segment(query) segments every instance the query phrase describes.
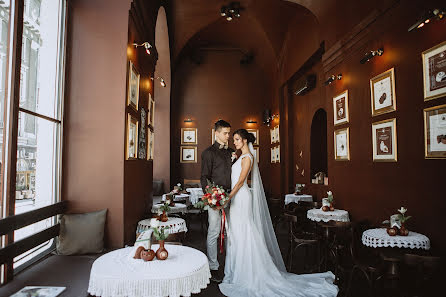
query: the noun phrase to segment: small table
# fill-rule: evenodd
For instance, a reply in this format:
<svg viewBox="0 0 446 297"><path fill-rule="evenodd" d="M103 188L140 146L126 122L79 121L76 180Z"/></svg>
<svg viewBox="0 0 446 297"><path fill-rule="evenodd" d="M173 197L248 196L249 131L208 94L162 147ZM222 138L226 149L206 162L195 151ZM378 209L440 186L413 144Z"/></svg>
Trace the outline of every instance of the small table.
<svg viewBox="0 0 446 297"><path fill-rule="evenodd" d="M190 205L190 195L186 194L176 194L178 195L173 195L174 197L174 202L179 201L186 201L186 205ZM163 194L162 197L162 201L165 201L166 199L166 195L168 194Z"/></svg>
<svg viewBox="0 0 446 297"><path fill-rule="evenodd" d="M167 259L163 261L157 260L156 258L152 261L145 262L141 259L133 259L136 247L129 247L113 251L98 258L93 264L91 269L88 289L88 293L94 296L108 297L121 296L131 297L150 296L168 296L172 297L189 296L193 293L198 293L208 285L211 276L207 256L200 251L189 247L165 244L165 247L169 254ZM154 251L158 250L159 245L151 245Z"/></svg>
<svg viewBox="0 0 446 297"><path fill-rule="evenodd" d="M348 211L337 209L333 211L322 211L322 209L311 209L307 211L307 218L313 221L322 222L320 221L327 222L332 221L345 222L349 222L349 215Z"/></svg>
<svg viewBox="0 0 446 297"><path fill-rule="evenodd" d="M201 200L201 198L204 194L202 188L189 188L185 190L190 194L190 202L193 204L195 204Z"/></svg>
<svg viewBox="0 0 446 297"><path fill-rule="evenodd" d="M312 202L313 201L313 197L310 195L303 194L299 195L293 194L288 194L286 195L285 196L285 205L286 205L293 202L296 203L297 203L300 201Z"/></svg>
<svg viewBox="0 0 446 297"><path fill-rule="evenodd" d="M169 227L164 231L169 234L173 234L181 232L186 232L188 231L185 220L181 218L172 217L168 217L168 221L164 222L159 221L159 226L162 227ZM151 219L145 219L140 221L139 220L136 232L136 238L142 232L150 229L150 223Z"/></svg>
<svg viewBox="0 0 446 297"><path fill-rule="evenodd" d="M168 214L173 213L177 213L186 214L187 212L187 206L184 204L179 203L175 203L175 206L170 206L170 210L167 212ZM154 204L151 209L152 213L161 213L160 207L164 204Z"/></svg>

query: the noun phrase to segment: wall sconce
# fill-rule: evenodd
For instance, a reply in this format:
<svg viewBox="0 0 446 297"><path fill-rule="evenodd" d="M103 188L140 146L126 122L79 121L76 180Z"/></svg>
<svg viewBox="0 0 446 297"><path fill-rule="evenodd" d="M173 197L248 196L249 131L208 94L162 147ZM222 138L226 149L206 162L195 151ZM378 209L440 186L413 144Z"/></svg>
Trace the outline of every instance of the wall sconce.
<svg viewBox="0 0 446 297"><path fill-rule="evenodd" d="M193 122L194 121L190 118L188 118L183 121L187 123Z"/></svg>
<svg viewBox="0 0 446 297"><path fill-rule="evenodd" d="M383 48L381 48L377 50L373 50L365 54L365 55L360 61L361 64L363 64L367 62L371 59L376 56L381 56L384 52Z"/></svg>
<svg viewBox="0 0 446 297"><path fill-rule="evenodd" d="M410 32L416 29L420 29L420 28L424 27L424 25L429 23L433 20L439 20L443 19L446 13L445 10L441 9L433 9L432 10L428 10L428 11L423 13L423 15L419 18L417 22L410 27L409 26L408 32Z"/></svg>
<svg viewBox="0 0 446 297"><path fill-rule="evenodd" d="M151 44L149 42L145 42L141 44L133 43L133 44L135 47L136 48L140 46L144 46L147 54L149 55L151 54L150 49L151 48L152 48Z"/></svg>
<svg viewBox="0 0 446 297"><path fill-rule="evenodd" d="M253 120L249 119L251 120L246 121L246 123L251 124L257 123L258 122Z"/></svg>
<svg viewBox="0 0 446 297"><path fill-rule="evenodd" d="M164 79L163 78L158 76L158 77L155 78L156 79L159 79L160 80L160 84L162 87L166 87L166 83ZM150 77L151 80L154 81L154 77L153 79L153 77Z"/></svg>
<svg viewBox="0 0 446 297"><path fill-rule="evenodd" d="M238 18L242 15L240 15L240 11L243 9L240 5L240 2L232 2L228 5L223 5L220 10L220 14L221 16L226 18L227 21L230 21L234 19L234 18Z"/></svg>
<svg viewBox="0 0 446 297"><path fill-rule="evenodd" d="M325 86L326 84L326 86L330 84L337 79L337 80L341 80L342 78L342 74L334 75L334 74L330 76L324 83Z"/></svg>

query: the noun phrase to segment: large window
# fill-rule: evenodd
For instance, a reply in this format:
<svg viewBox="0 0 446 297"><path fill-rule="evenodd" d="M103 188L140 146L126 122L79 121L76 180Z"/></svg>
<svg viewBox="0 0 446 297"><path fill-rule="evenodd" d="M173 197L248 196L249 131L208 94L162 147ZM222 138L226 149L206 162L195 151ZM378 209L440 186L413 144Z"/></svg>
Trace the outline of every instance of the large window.
<svg viewBox="0 0 446 297"><path fill-rule="evenodd" d="M66 9L65 0L24 0L23 21L23 31L21 40L20 80L14 83L20 85L20 89L18 101L19 109L10 109L17 114L18 122L11 121L10 125L16 125L12 130L17 129L16 140L4 136L5 141L17 141L15 187L15 198L3 196L4 216L26 212L52 204L60 200L60 191L62 115L64 64L64 57ZM47 228L56 223L53 217L14 231L14 242ZM4 45L13 38L20 38L9 27L8 19L2 20L1 35L2 40L0 49L1 59L2 82L6 82L3 73L7 73L7 69L3 65ZM14 258L14 269L32 259L46 250L52 245L52 240ZM10 97L0 105L3 109L8 104L7 100L16 100L18 99ZM12 192L6 183L2 188L5 193ZM9 7L2 7L6 11L5 15L9 14ZM4 97L4 90L1 89L0 97ZM1 121L1 129L5 125ZM8 168L3 174L8 174ZM8 202L10 207L5 208ZM10 35L8 40L8 31Z"/></svg>

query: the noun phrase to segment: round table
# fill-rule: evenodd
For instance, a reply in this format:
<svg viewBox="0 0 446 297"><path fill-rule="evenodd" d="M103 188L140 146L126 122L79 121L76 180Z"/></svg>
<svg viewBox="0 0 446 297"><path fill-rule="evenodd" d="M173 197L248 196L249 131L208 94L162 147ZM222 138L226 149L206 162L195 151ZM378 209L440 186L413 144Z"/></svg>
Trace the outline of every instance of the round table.
<svg viewBox="0 0 446 297"><path fill-rule="evenodd" d="M168 217L168 221L164 222L159 221L159 226L162 227L169 227L164 231L170 234L173 234L181 232L186 232L188 231L185 220L181 218L172 217ZM150 224L151 220L152 219L145 219L140 221L139 220L136 232L136 238L142 232L147 230L151 228Z"/></svg>
<svg viewBox="0 0 446 297"><path fill-rule="evenodd" d="M166 213L180 213L184 214L187 213L187 206L184 204L179 203L175 203L175 206L170 206L170 210ZM154 204L151 209L152 213L156 213L158 214L163 212L160 209L160 207L164 204Z"/></svg>
<svg viewBox="0 0 446 297"><path fill-rule="evenodd" d="M186 194L176 194L178 195L173 195L174 197L174 202L179 201L186 201L186 204L191 202L189 201L190 195ZM162 197L162 201L165 201L166 199L166 195L168 194L163 194Z"/></svg>
<svg viewBox="0 0 446 297"><path fill-rule="evenodd" d="M362 237L362 243L367 246L376 248L379 247L396 247L400 248L423 249L427 250L430 249L430 242L429 238L422 234L410 231L409 232L408 236L389 236L385 228L377 228L375 229L370 229L363 232Z"/></svg>
<svg viewBox="0 0 446 297"><path fill-rule="evenodd" d="M322 209L311 209L307 211L307 218L313 221L317 221L318 222L322 221L325 222L334 221L345 222L349 222L349 215L348 211L337 209L333 211L322 211Z"/></svg>
<svg viewBox="0 0 446 297"><path fill-rule="evenodd" d="M136 247L129 247L113 251L98 258L93 264L91 269L88 289L88 293L94 296L109 297L135 297L168 296L172 297L189 296L193 293L198 293L208 285L211 276L207 256L200 251L189 247L165 244L165 247L169 254L168 258L164 261L156 260L145 262L141 259L133 259ZM154 251L158 250L159 245L151 245Z"/></svg>
<svg viewBox="0 0 446 297"><path fill-rule="evenodd" d="M201 200L201 198L204 194L202 188L189 188L185 190L190 194L190 202L193 204L195 204Z"/></svg>
<svg viewBox="0 0 446 297"><path fill-rule="evenodd" d="M313 197L310 195L303 194L299 195L293 194L288 194L286 195L285 196L285 205L286 205L293 202L296 203L297 203L300 201L312 202L313 201Z"/></svg>

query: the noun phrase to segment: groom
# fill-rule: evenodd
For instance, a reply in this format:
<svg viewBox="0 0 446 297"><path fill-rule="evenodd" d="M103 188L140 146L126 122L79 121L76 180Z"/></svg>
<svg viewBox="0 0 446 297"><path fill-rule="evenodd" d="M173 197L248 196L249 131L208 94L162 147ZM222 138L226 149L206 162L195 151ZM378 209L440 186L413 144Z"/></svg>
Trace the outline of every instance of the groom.
<svg viewBox="0 0 446 297"><path fill-rule="evenodd" d="M202 161L201 180L201 184L204 193L207 185L207 180L216 185L221 186L229 193L231 189L231 169L234 150L228 147L228 143L230 135L230 124L224 120L220 120L215 123L215 143L211 146L204 150L201 156ZM220 233L221 217L220 211L209 208L208 211L208 217L209 225L207 237L207 254L212 277L211 280L215 282L221 282L222 278L218 272L219 264L217 258L217 246L218 238Z"/></svg>

